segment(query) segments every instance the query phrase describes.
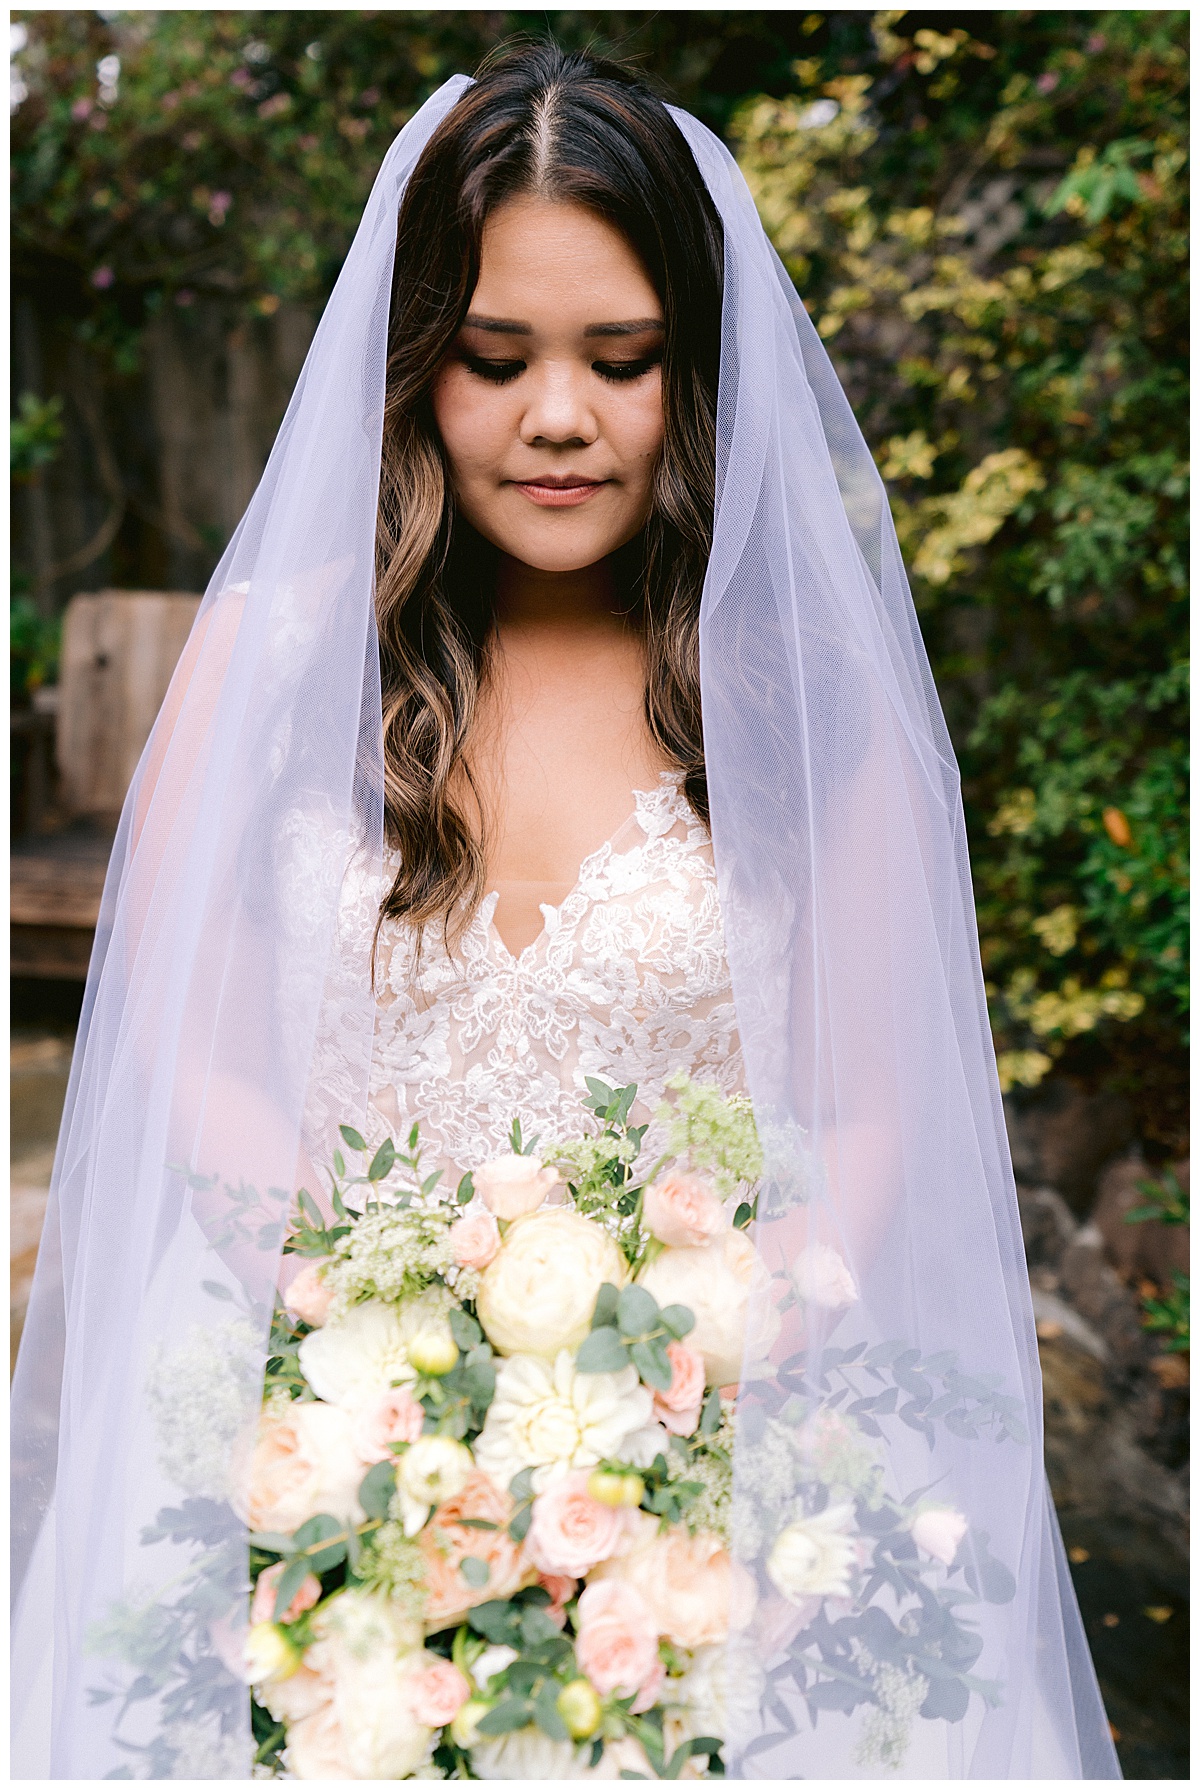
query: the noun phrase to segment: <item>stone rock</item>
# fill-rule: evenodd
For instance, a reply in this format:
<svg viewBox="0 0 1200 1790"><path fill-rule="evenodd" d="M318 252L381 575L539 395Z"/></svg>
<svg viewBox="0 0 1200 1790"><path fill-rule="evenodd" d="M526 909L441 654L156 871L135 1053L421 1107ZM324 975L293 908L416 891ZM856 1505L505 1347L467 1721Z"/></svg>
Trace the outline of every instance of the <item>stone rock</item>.
<svg viewBox="0 0 1200 1790"><path fill-rule="evenodd" d="M1130 1371L1145 1367L1150 1352L1135 1296L1106 1259L1104 1236L1094 1223L1080 1227L1062 1257L1058 1272L1064 1294L1075 1310L1105 1338L1116 1366Z"/></svg>
<svg viewBox="0 0 1200 1790"><path fill-rule="evenodd" d="M1009 1093L1003 1100L1016 1181L1032 1186L1049 1185L1059 1190L1074 1214L1085 1217L1093 1202L1097 1178L1103 1165L1131 1143L1134 1133L1133 1113L1128 1101L1106 1095L1086 1093L1064 1078L1052 1078L1035 1091Z"/></svg>
<svg viewBox="0 0 1200 1790"><path fill-rule="evenodd" d="M1148 1203L1141 1183L1158 1178L1146 1165L1140 1151L1136 1149L1110 1163L1100 1176L1096 1203L1090 1218L1103 1237L1110 1260L1119 1272L1132 1280L1149 1278L1161 1285L1170 1285L1175 1272L1189 1272L1190 1228L1183 1225L1168 1225L1157 1221L1125 1222L1127 1213ZM1181 1187L1189 1187L1189 1164L1184 1162L1172 1165Z"/></svg>
<svg viewBox="0 0 1200 1790"><path fill-rule="evenodd" d="M1042 1269L1057 1271L1066 1250L1074 1239L1077 1225L1063 1197L1052 1187L1027 1188L1018 1184L1017 1193L1020 1221L1027 1262L1031 1270Z"/></svg>

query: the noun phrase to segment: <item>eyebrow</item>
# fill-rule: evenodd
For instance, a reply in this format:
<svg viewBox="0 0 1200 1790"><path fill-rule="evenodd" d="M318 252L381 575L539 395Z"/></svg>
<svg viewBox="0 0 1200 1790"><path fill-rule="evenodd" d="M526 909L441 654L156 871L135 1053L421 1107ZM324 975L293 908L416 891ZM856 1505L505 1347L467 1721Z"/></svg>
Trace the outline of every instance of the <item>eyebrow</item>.
<svg viewBox="0 0 1200 1790"><path fill-rule="evenodd" d="M586 337L625 337L655 331L662 331L666 326L661 318L647 318L620 322L601 323L589 326L583 332ZM534 327L526 322L469 314L464 322L464 327L495 334L516 335L531 335Z"/></svg>

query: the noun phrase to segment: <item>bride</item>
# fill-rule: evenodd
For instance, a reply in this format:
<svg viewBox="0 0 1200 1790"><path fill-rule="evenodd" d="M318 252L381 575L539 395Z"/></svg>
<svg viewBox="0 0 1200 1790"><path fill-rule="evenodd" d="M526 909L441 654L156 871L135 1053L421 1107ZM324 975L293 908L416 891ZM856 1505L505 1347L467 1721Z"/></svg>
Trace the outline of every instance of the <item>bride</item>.
<svg viewBox="0 0 1200 1790"><path fill-rule="evenodd" d="M254 501L218 569L130 794L113 856L15 1394L15 1776L248 1777L260 1738L216 1618L244 1595L248 1532L234 1515L239 1439L260 1395L285 1222L296 1186L318 1189L345 1121L372 1147L417 1125L429 1160L457 1177L508 1150L511 1124L550 1140L576 1128L588 1076L638 1086L641 1123L677 1074L751 1096L766 1159L753 1240L777 1305L769 1354L742 1377L733 1464L732 1545L760 1586L729 1645L720 1702L727 1771L742 1777L1101 1777L1118 1775L1042 1472L1036 1348L982 992L955 772L880 484L832 369L722 146L619 68L541 46L446 84L404 130L386 159ZM759 1572L763 1548L799 1510L788 1567ZM846 1576L825 1590L815 1563L835 1531ZM841 1493L803 1502L815 1476Z"/></svg>

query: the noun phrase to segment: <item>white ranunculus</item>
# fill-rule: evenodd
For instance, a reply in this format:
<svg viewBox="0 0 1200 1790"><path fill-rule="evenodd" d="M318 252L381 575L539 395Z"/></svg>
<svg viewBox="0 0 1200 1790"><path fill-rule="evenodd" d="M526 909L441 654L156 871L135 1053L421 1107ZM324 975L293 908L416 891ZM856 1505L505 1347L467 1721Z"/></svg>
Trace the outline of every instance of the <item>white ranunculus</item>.
<svg viewBox="0 0 1200 1790"><path fill-rule="evenodd" d="M830 1311L843 1309L856 1302L859 1296L855 1281L842 1255L834 1248L821 1244L811 1244L801 1251L793 1265L792 1274L798 1293L807 1304Z"/></svg>
<svg viewBox="0 0 1200 1790"><path fill-rule="evenodd" d="M537 1356L513 1356L502 1364L497 1375L495 1395L475 1447L476 1464L498 1485L506 1488L516 1474L528 1467L534 1468L533 1485L538 1490L571 1469L591 1467L606 1459L619 1458L626 1439L649 1423L653 1396L640 1382L632 1365L616 1373L577 1373L571 1353L564 1348L551 1363Z"/></svg>
<svg viewBox="0 0 1200 1790"><path fill-rule="evenodd" d="M445 1325L445 1296L439 1293L423 1293L396 1306L374 1298L356 1306L303 1339L299 1347L300 1366L311 1388L321 1399L347 1410L358 1410L397 1384L411 1384L417 1373L409 1359L408 1344L418 1336Z"/></svg>
<svg viewBox="0 0 1200 1790"><path fill-rule="evenodd" d="M778 1536L767 1562L767 1573L773 1584L790 1603L800 1605L810 1597L849 1596L851 1589L851 1574L856 1563L856 1546L850 1528L853 1518L853 1505L840 1503L814 1515L794 1520Z"/></svg>
<svg viewBox="0 0 1200 1790"><path fill-rule="evenodd" d="M423 1527L432 1506L454 1497L463 1489L474 1468L471 1452L464 1444L448 1436L422 1436L406 1450L397 1463L397 1489L403 1509L403 1525L407 1535L414 1535Z"/></svg>
<svg viewBox="0 0 1200 1790"><path fill-rule="evenodd" d="M588 1332L597 1294L605 1281L621 1287L628 1276L625 1260L615 1242L601 1226L570 1210L555 1207L513 1222L497 1255L483 1273L477 1297L477 1315L490 1341L501 1354L555 1356L561 1348L576 1349Z"/></svg>
<svg viewBox="0 0 1200 1790"><path fill-rule="evenodd" d="M639 1274L639 1280L662 1307L678 1303L690 1308L697 1322L685 1341L704 1356L708 1384L721 1386L736 1383L741 1377L744 1353L753 1358L766 1354L778 1334L780 1319L771 1298L765 1265L745 1232L730 1229L703 1247L665 1249Z"/></svg>
<svg viewBox="0 0 1200 1790"><path fill-rule="evenodd" d="M913 1539L919 1548L946 1566L952 1565L969 1526L966 1517L951 1507L935 1507L921 1511L913 1521L911 1531Z"/></svg>
<svg viewBox="0 0 1200 1790"><path fill-rule="evenodd" d="M486 1696L490 1679L504 1671L519 1657L515 1649L502 1644L487 1646L470 1667L470 1673L479 1692Z"/></svg>

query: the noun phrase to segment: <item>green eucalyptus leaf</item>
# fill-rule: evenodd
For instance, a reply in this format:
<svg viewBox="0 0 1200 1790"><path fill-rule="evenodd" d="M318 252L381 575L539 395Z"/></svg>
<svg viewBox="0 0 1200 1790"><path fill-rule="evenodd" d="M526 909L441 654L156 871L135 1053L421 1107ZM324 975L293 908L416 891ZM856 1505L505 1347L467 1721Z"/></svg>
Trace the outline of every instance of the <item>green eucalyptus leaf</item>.
<svg viewBox="0 0 1200 1790"><path fill-rule="evenodd" d="M670 1389L673 1378L673 1371L663 1343L657 1339L648 1342L640 1341L630 1345L630 1354L641 1378L646 1384L664 1392Z"/></svg>
<svg viewBox="0 0 1200 1790"><path fill-rule="evenodd" d="M675 1339L680 1340L691 1332L695 1326L695 1317L690 1308L681 1304L673 1304L659 1310L659 1320Z"/></svg>
<svg viewBox="0 0 1200 1790"><path fill-rule="evenodd" d="M358 1152L365 1152L366 1146L365 1140L359 1132L353 1128L345 1125L339 1125L339 1132L346 1144L352 1149Z"/></svg>
<svg viewBox="0 0 1200 1790"><path fill-rule="evenodd" d="M396 1160L395 1146L390 1138L385 1138L374 1155L367 1172L367 1179L373 1183L380 1181L389 1174Z"/></svg>
<svg viewBox="0 0 1200 1790"><path fill-rule="evenodd" d="M616 1286L606 1281L599 1290L591 1321L591 1329L615 1326L619 1294Z"/></svg>
<svg viewBox="0 0 1200 1790"><path fill-rule="evenodd" d="M488 1583L490 1578L490 1566L486 1560L473 1556L465 1556L460 1562L459 1570L469 1585L476 1589L480 1589Z"/></svg>
<svg viewBox="0 0 1200 1790"><path fill-rule="evenodd" d="M619 1327L623 1336L638 1336L654 1328L658 1321L658 1306L652 1295L643 1288L634 1283L623 1288L618 1297L617 1314Z"/></svg>
<svg viewBox="0 0 1200 1790"><path fill-rule="evenodd" d="M592 1330L580 1346L576 1358L576 1370L581 1373L620 1372L629 1362L629 1353L616 1331L609 1326Z"/></svg>

